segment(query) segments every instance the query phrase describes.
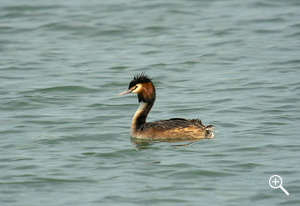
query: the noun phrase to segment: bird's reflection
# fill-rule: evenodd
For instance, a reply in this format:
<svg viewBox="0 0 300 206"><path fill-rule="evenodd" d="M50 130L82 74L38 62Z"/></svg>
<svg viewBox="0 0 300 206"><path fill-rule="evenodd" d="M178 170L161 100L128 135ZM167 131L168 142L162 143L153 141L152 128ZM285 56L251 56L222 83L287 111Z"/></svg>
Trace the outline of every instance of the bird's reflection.
<svg viewBox="0 0 300 206"><path fill-rule="evenodd" d="M194 143L200 141L199 139L193 140L187 140L177 139L179 140L173 139L167 139L159 140L147 139L143 139L135 138L131 137L131 142L136 150L139 151L137 150L149 149L149 147L155 144L160 143L180 143L178 144L172 144L172 147L176 148L179 147L189 146Z"/></svg>

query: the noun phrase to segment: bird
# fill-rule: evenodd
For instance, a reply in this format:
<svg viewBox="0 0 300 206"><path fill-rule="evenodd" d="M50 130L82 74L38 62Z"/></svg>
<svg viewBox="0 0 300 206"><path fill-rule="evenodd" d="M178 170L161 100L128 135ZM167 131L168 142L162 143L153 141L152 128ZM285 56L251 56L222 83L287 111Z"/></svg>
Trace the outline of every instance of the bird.
<svg viewBox="0 0 300 206"><path fill-rule="evenodd" d="M188 140L211 139L215 136L213 132L214 128L213 125L203 126L201 119L195 119L173 118L169 119L150 122L146 121L147 117L155 102L156 98L156 90L151 78L144 73L139 74L135 74L133 80L129 84L128 89L118 95L121 96L132 93L137 95L140 105L134 115L132 120L130 132L130 137L138 139L165 140Z"/></svg>

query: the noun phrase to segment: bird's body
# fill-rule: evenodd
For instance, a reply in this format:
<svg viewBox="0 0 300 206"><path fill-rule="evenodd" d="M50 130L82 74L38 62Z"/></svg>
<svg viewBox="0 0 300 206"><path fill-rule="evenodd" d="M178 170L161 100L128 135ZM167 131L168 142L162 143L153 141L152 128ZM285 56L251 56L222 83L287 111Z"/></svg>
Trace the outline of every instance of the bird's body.
<svg viewBox="0 0 300 206"><path fill-rule="evenodd" d="M155 101L156 97L156 93L155 88L151 80L148 76L142 74L140 75L136 75L130 83L128 90L119 94L120 95L124 95L130 93L134 93L138 94L140 105L133 118L131 126L131 137L135 138L148 139L208 139L214 137L212 125L204 126L199 119L192 119L174 118L170 119L151 122L146 122L146 119Z"/></svg>

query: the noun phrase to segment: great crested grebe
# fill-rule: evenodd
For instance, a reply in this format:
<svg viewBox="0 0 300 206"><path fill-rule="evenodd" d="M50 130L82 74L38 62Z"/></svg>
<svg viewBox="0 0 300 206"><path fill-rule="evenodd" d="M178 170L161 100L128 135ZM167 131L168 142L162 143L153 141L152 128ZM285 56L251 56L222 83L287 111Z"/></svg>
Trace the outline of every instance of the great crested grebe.
<svg viewBox="0 0 300 206"><path fill-rule="evenodd" d="M146 122L147 115L148 115L156 99L156 91L154 86L150 78L142 73L143 74L135 75L133 80L131 81L127 90L119 94L119 96L125 95L131 93L137 94L140 105L138 109L135 113L132 122L131 127L131 131L130 135L134 138L149 139L209 139L214 137L212 125L206 126L202 124L201 120L197 119L192 119L174 118L166 120L162 120L153 122Z"/></svg>

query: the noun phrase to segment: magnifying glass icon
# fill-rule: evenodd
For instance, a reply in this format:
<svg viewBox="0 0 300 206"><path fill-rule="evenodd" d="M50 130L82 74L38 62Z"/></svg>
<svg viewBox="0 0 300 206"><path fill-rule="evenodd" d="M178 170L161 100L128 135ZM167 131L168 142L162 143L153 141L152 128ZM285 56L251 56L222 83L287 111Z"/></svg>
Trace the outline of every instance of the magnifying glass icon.
<svg viewBox="0 0 300 206"><path fill-rule="evenodd" d="M274 175L270 177L269 182L270 187L271 187L275 189L279 188L287 195L289 195L289 192L286 190L285 189L282 185L283 182L281 177L278 175Z"/></svg>

